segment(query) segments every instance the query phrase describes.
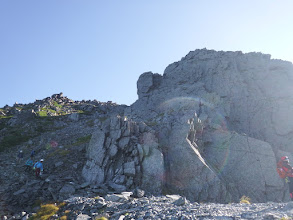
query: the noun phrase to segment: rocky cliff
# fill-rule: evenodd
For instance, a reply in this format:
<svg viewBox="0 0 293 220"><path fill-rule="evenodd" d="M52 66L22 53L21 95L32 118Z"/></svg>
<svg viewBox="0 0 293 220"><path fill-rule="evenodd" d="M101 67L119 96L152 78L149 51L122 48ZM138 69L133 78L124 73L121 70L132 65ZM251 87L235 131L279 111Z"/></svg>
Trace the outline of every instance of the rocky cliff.
<svg viewBox="0 0 293 220"><path fill-rule="evenodd" d="M0 179L1 189L0 206L8 210L11 205L15 208L31 210L36 203L51 200L62 200L72 196L93 196L130 191L156 195L165 194L179 194L194 202L217 202L224 203L238 201L244 195L250 197L253 202L289 201L287 184L279 178L276 169L276 162L282 154L291 156L293 150L291 143L293 136L293 119L290 113L293 109L291 84L293 79L293 66L289 62L271 59L269 55L259 53L225 52L202 49L193 51L179 61L169 65L163 75L146 72L139 77L137 84L138 100L130 106L121 106L111 102L105 103L95 101L73 101L59 94L28 104L17 104L0 108L0 126L1 172L5 178ZM44 158L46 170L42 178L36 179L29 173L23 173L21 165L14 160L19 149L24 150L26 158L33 148L37 153L36 159Z"/></svg>
<svg viewBox="0 0 293 220"><path fill-rule="evenodd" d="M132 113L138 119L151 122L160 134L159 140L165 152L164 157L168 172L166 184L174 191L181 190L177 181L184 184L183 193L191 199L200 198L205 192L204 187L208 181L203 176L201 166L206 167L201 162L203 158L210 169L210 175L217 174L213 180L219 178L233 198L247 195L258 201L277 201L289 198L284 193L284 184L278 177L275 171L275 164L280 155L290 155L293 150L291 144L293 119L290 113L293 107L291 98L293 94L292 86L293 68L291 63L279 60L272 60L269 55L259 53L225 52L202 49L191 52L179 61L168 66L162 76L148 72L141 75L137 83L139 99L131 107ZM202 127L202 131L196 133L191 140L195 149L194 158L186 140L189 128L188 121L191 117L198 127ZM185 154L193 158L186 163L182 163L183 159ZM213 195L218 198L221 191L216 190ZM186 171L191 175L185 175ZM204 183L200 182L204 179Z"/></svg>

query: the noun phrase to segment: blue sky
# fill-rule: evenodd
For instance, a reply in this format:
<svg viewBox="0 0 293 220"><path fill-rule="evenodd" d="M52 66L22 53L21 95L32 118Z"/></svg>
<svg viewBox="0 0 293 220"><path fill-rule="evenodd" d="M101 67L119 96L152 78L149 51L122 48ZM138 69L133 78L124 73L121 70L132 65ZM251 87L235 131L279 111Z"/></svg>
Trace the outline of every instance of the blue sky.
<svg viewBox="0 0 293 220"><path fill-rule="evenodd" d="M63 92L65 96L74 100L88 100L111 101L121 104L131 104L137 99L136 88L136 82L140 74L147 71L163 74L164 69L171 63L179 60L190 51L202 48L229 51L258 52L269 53L274 58L293 61L293 0L287 0L201 0L184 0L180 1L170 0L150 0L146 1L128 0L120 1L80 0L0 0L0 108L7 104L34 102L37 99L42 99L56 93Z"/></svg>

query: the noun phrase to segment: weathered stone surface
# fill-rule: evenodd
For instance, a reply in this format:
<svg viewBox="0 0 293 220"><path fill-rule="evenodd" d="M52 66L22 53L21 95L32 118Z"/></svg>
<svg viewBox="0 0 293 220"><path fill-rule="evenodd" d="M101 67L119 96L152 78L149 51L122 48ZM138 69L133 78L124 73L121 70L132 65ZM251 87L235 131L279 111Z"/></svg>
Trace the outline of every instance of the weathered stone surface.
<svg viewBox="0 0 293 220"><path fill-rule="evenodd" d="M76 220L87 220L91 219L91 217L87 215L83 214L79 214L76 218Z"/></svg>
<svg viewBox="0 0 293 220"><path fill-rule="evenodd" d="M82 174L85 180L92 183L103 183L105 178L105 176L104 169L103 169L99 166L93 161L92 160L88 160L82 171Z"/></svg>
<svg viewBox="0 0 293 220"><path fill-rule="evenodd" d="M68 185L65 185L61 188L60 193L61 194L69 194L70 195L74 193L75 192L75 188L71 185L67 184Z"/></svg>
<svg viewBox="0 0 293 220"><path fill-rule="evenodd" d="M56 163L55 162L55 167L58 167L63 165L63 163L64 162L60 161Z"/></svg>
<svg viewBox="0 0 293 220"><path fill-rule="evenodd" d="M145 191L141 189L137 188L133 191L133 196L137 198L141 198L145 195Z"/></svg>
<svg viewBox="0 0 293 220"><path fill-rule="evenodd" d="M90 184L90 182L86 182L82 184L81 183L80 188L83 188L81 189L88 187Z"/></svg>
<svg viewBox="0 0 293 220"><path fill-rule="evenodd" d="M79 120L79 114L77 113L73 113L69 115L68 118L73 121L75 121L75 122Z"/></svg>
<svg viewBox="0 0 293 220"><path fill-rule="evenodd" d="M205 155L206 147L198 148L196 146L210 144L208 138L202 139L199 134L204 133L206 138L214 131L234 131L240 134L245 134L249 137L269 143L272 148L268 147L271 156L265 160L259 161L265 144L258 142L254 147L260 150L253 153L259 156L244 159L246 164L252 163L270 167L265 171L275 173L271 175L263 175L263 169L254 170L258 175L258 181L273 184L264 188L265 192L261 193L262 197L258 201L279 201L279 193L284 194L284 187L280 193L280 181L273 168L277 162L275 153L280 149L287 152L293 152L290 144L293 137L293 117L291 113L293 109L292 100L287 98L293 96L291 87L293 80L293 65L288 62L277 60L271 60L269 55L258 53L227 52L202 49L191 52L180 61L169 65L164 72L163 76L149 72L141 75L137 83L139 99L131 106L133 114L138 118L142 118L156 129L159 133L159 141L164 154L167 183L172 183L167 187L172 189L176 192L183 191L188 199L211 200L226 197L225 181L214 167L209 167L205 160L210 161ZM184 139L189 133L185 125L189 118L193 118L194 112L202 122L202 130L194 128L197 134L189 148ZM205 193L206 179L211 183L209 193ZM224 155L218 155L217 159L225 161ZM240 174L232 174L231 178L238 178ZM243 142L239 138L237 147ZM250 172L241 175L248 176ZM193 177L200 177L196 181ZM254 176L253 170L250 175Z"/></svg>
<svg viewBox="0 0 293 220"><path fill-rule="evenodd" d="M17 195L21 194L25 192L25 189L21 189L12 194L16 196Z"/></svg>
<svg viewBox="0 0 293 220"><path fill-rule="evenodd" d="M124 169L124 174L127 176L135 176L135 171L136 173L135 167L135 163L133 162L130 162L126 163L123 165Z"/></svg>
<svg viewBox="0 0 293 220"><path fill-rule="evenodd" d="M273 201L281 201L283 198L283 184L276 171L276 158L271 146L267 143L262 141L235 133L231 133L227 131L216 131L214 132L209 132L207 138L209 142L203 145L203 156L211 167L218 172L218 173L226 182L234 198L241 198L241 196L245 195L258 202Z"/></svg>
<svg viewBox="0 0 293 220"><path fill-rule="evenodd" d="M187 199L185 197L181 197L175 201L174 202L173 204L179 206L181 206L185 205L189 203Z"/></svg>
<svg viewBox="0 0 293 220"><path fill-rule="evenodd" d="M87 161L83 169L82 174L86 181L99 184L104 183L109 185L113 189L118 192L128 189L133 189L140 186L145 190L152 193L159 193L162 191L164 171L163 156L158 147L159 146L158 141L154 134L149 132L140 133L139 128L139 123L132 121L128 121L125 117L122 121L120 117L115 117L110 119L110 126L100 126L95 133L94 133L87 149ZM120 137L122 133L127 134L124 130L129 128L129 136ZM142 141L142 145L138 144Z"/></svg>
<svg viewBox="0 0 293 220"><path fill-rule="evenodd" d="M150 133L146 132L148 133L143 133L142 143L143 141L142 147L143 149L147 148L143 146L148 146L149 152L147 156L145 156L142 165L142 186L141 184L142 189L150 191L156 194L158 194L162 192L162 187L164 175L164 164L163 155L160 151L159 152L157 139L153 133Z"/></svg>
<svg viewBox="0 0 293 220"><path fill-rule="evenodd" d="M118 143L119 148L123 149L128 145L130 138L131 137L124 137L119 140L119 145Z"/></svg>
<svg viewBox="0 0 293 220"><path fill-rule="evenodd" d="M100 166L102 165L103 159L105 155L104 143L105 141L105 133L101 130L100 129L93 133L93 134L88 147L87 152L88 158L89 158L95 161L96 164Z"/></svg>
<svg viewBox="0 0 293 220"><path fill-rule="evenodd" d="M130 198L130 196L121 194L109 194L111 195L107 195L105 198L106 201L119 202L125 202L129 200Z"/></svg>
<svg viewBox="0 0 293 220"><path fill-rule="evenodd" d="M110 146L109 153L110 157L112 158L117 154L118 150L117 146L115 144L111 144Z"/></svg>
<svg viewBox="0 0 293 220"><path fill-rule="evenodd" d="M117 184L112 182L108 182L108 184L111 188L115 190L115 192L120 192L118 193L125 191L126 189L127 188L123 185Z"/></svg>

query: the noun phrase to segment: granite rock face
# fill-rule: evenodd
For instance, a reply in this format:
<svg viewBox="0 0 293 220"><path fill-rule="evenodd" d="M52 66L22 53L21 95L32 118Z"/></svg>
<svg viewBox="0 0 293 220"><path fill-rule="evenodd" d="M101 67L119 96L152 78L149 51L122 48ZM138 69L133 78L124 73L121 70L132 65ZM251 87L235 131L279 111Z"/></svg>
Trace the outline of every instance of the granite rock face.
<svg viewBox="0 0 293 220"><path fill-rule="evenodd" d="M227 52L202 49L193 51L179 61L168 66L162 76L148 72L141 75L137 83L139 99L131 107L132 118L142 119L159 132L159 142L163 150L166 170L166 181L170 189L178 190L182 185L181 194L192 200L202 200L199 195L207 181L195 182L195 178L202 180L211 175L213 180L218 178L224 186L219 190L221 195L226 195L225 189L231 194L234 199L238 199L244 194L249 195L257 201L271 201L288 200L285 184L276 173L275 167L280 155L292 153L293 149L291 145L293 134L293 103L291 99L293 95L293 90L291 86L293 81L293 65L289 62L270 59L270 55L258 53ZM195 134L188 124L189 118L194 118L193 121L200 120L196 125L203 128ZM184 178L185 170L193 170L193 179L188 171ZM202 172L202 167L209 167L209 173ZM184 170L180 172L179 161ZM192 156L192 151L197 152ZM188 136L194 136L186 138L190 141L184 139Z"/></svg>
<svg viewBox="0 0 293 220"><path fill-rule="evenodd" d="M158 139L155 136L154 131L145 125L128 120L118 116L114 116L101 123L97 131L93 133L91 140L87 149L87 160L82 173L84 178L89 182L93 184L106 184L115 191L120 192L127 190L133 190L138 187L139 187L153 194L159 194L162 192L162 188L164 172L164 165L162 152L159 149Z"/></svg>

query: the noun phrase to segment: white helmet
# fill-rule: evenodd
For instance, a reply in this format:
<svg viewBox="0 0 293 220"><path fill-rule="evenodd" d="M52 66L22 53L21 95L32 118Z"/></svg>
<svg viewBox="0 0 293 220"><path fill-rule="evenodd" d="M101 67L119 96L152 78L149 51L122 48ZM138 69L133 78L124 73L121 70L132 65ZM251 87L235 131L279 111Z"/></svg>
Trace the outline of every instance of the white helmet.
<svg viewBox="0 0 293 220"><path fill-rule="evenodd" d="M44 160L45 159L41 159L40 162L43 162Z"/></svg>
<svg viewBox="0 0 293 220"><path fill-rule="evenodd" d="M20 152L23 152L21 149Z"/></svg>

